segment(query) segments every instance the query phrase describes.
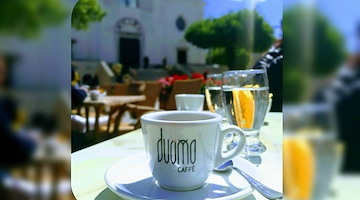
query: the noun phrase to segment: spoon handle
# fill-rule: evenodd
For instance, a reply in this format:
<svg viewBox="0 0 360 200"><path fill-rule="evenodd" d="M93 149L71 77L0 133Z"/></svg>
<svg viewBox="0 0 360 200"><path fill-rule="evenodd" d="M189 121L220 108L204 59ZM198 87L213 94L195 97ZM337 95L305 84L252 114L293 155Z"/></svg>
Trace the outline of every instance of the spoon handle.
<svg viewBox="0 0 360 200"><path fill-rule="evenodd" d="M265 197L272 200L278 199L282 199L283 198L283 194L276 191L264 185L241 170L233 166L233 170L234 169L242 175L243 175L244 178L247 179L250 184L261 194Z"/></svg>

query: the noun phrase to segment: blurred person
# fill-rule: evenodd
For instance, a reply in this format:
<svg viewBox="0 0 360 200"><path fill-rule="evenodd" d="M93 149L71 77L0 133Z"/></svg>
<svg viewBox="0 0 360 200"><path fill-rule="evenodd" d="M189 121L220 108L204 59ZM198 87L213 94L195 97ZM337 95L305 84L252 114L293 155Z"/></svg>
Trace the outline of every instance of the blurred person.
<svg viewBox="0 0 360 200"><path fill-rule="evenodd" d="M82 84L90 89L96 89L99 85L99 80L98 75L95 75L93 76L89 74L85 74L83 77L83 79Z"/></svg>
<svg viewBox="0 0 360 200"><path fill-rule="evenodd" d="M71 77L72 75L71 79L72 77L71 85L77 87L79 87L80 81L80 74L76 71L73 69L75 67L72 67L72 72Z"/></svg>
<svg viewBox="0 0 360 200"><path fill-rule="evenodd" d="M92 83L92 76L90 74L87 74L83 75L82 80L82 84L84 85L88 85L89 87Z"/></svg>
<svg viewBox="0 0 360 200"><path fill-rule="evenodd" d="M0 58L0 86L4 87L6 84L8 77L7 79L6 73L7 75L7 69L8 71L6 64L5 59L2 55Z"/></svg>
<svg viewBox="0 0 360 200"><path fill-rule="evenodd" d="M80 107L87 96L87 89L81 88L77 85L71 85L71 107L72 109L76 109ZM84 132L85 122L85 118L82 117L78 115L71 115L71 119L72 131ZM71 68L71 81L73 82L76 78L76 73L73 66Z"/></svg>
<svg viewBox="0 0 360 200"><path fill-rule="evenodd" d="M0 144L0 196L6 197L7 190L4 189L4 181L10 177L9 170L13 167L17 167L27 163L30 161L35 150L37 145L36 139L21 129L20 130L20 126L16 126L20 119L19 110L17 105L14 99L9 96L5 94L10 87L11 81L9 74L11 64L11 60L9 56L0 55L0 92L1 90L0 99L0 137L1 135ZM12 189L11 187L6 189Z"/></svg>
<svg viewBox="0 0 360 200"><path fill-rule="evenodd" d="M72 109L76 108L81 105L87 96L87 92L88 92L86 89L78 87L78 85L74 84L75 85L71 85L71 98L72 102L71 105ZM72 82L75 81L76 77L76 73L73 67L71 69L71 80Z"/></svg>
<svg viewBox="0 0 360 200"><path fill-rule="evenodd" d="M123 73L122 75L123 65L120 63L114 63L111 68L112 68L112 69L115 74L116 78L116 82L118 83L122 83L124 82L123 79Z"/></svg>
<svg viewBox="0 0 360 200"><path fill-rule="evenodd" d="M148 69L149 67L149 63L150 63L148 55L147 57L146 55L143 59L144 69Z"/></svg>
<svg viewBox="0 0 360 200"><path fill-rule="evenodd" d="M267 73L269 81L269 93L273 93L272 100L271 111L274 112L282 112L282 62L283 60L282 39L278 39L274 44L253 67L253 69L261 69L263 68L267 70Z"/></svg>
<svg viewBox="0 0 360 200"><path fill-rule="evenodd" d="M86 127L86 118L76 114L72 114L71 117L71 146L72 152L79 150L87 146L86 137L83 133L85 133ZM84 88L80 87L76 84L72 84L71 87L71 107L72 109L76 109L80 107L87 96L87 94L88 90ZM73 66L71 68L71 82L75 81L76 77L76 72Z"/></svg>
<svg viewBox="0 0 360 200"><path fill-rule="evenodd" d="M314 100L316 102L329 102L333 104L335 110L339 140L346 142L343 168L344 172L360 172L360 162L358 159L358 153L360 149L357 142L360 140L360 135L358 130L358 126L360 113L360 49L348 58L348 59L344 65L340 67L334 79L326 86L316 93ZM360 35L360 29L359 31L359 37Z"/></svg>
<svg viewBox="0 0 360 200"><path fill-rule="evenodd" d="M2 91L10 88L12 83L12 79L11 75L12 71L12 67L14 63L17 59L16 56L12 55L1 54L1 51L0 54L0 91Z"/></svg>
<svg viewBox="0 0 360 200"><path fill-rule="evenodd" d="M164 57L162 60L162 68L165 69L167 65L167 57Z"/></svg>
<svg viewBox="0 0 360 200"><path fill-rule="evenodd" d="M360 45L360 21L356 28L356 41L352 50L353 51L344 64L339 69L331 82L315 94L314 101L319 102L330 102L334 105L336 114L337 124L339 139L346 143L343 167L343 171L348 172L360 172L360 162L358 159L358 153L360 149L357 143L360 139L360 135L358 129L358 125L360 118Z"/></svg>

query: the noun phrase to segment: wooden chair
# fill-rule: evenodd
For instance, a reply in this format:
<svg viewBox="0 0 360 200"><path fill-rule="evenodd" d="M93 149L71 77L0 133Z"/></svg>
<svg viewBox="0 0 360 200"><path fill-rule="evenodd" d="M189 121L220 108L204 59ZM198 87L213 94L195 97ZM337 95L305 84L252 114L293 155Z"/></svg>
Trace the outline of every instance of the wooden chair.
<svg viewBox="0 0 360 200"><path fill-rule="evenodd" d="M145 82L145 87L143 91L142 90L142 94L146 96L146 100L138 103L137 105L148 106L154 107L157 99L158 98L162 88L161 83L153 81L147 81L149 82Z"/></svg>
<svg viewBox="0 0 360 200"><path fill-rule="evenodd" d="M124 95L139 95L143 92L141 92L141 87L145 84L141 82L135 82L137 83L132 83L128 84L124 83L119 83L113 84L101 85L101 89L102 88L107 91L107 95L109 96Z"/></svg>
<svg viewBox="0 0 360 200"><path fill-rule="evenodd" d="M90 144L91 144L103 141L110 138L110 130L108 126L108 125L110 121L111 115L107 115L101 114L103 110L103 107L99 106L84 106L85 111L85 115L84 116L76 115L71 115L71 121L72 131L77 132L84 135L84 140L88 141L86 142ZM94 112L91 112L92 109L94 109Z"/></svg>
<svg viewBox="0 0 360 200"><path fill-rule="evenodd" d="M175 97L176 94L198 94L201 88L202 82L202 80L200 79L191 79L189 80L179 80L174 82L173 88L166 101L160 101L160 108L166 110L176 110L176 106Z"/></svg>
<svg viewBox="0 0 360 200"><path fill-rule="evenodd" d="M13 190L13 194L10 193L11 199L51 199L55 200L66 199L74 199L71 191L69 178L70 172L69 158L67 156L67 151L62 150L68 146L65 146L56 139L55 144L53 139L51 144L44 144L45 142L38 146L33 158L30 162L15 168L11 169L11 185L16 186L16 190ZM50 190L46 197L43 196L45 193L42 185L50 185ZM69 186L66 191L59 191L59 185L64 183Z"/></svg>
<svg viewBox="0 0 360 200"><path fill-rule="evenodd" d="M136 118L138 123L137 123L134 128L137 128L139 125L139 118L144 114L151 111L159 111L161 110L155 108L155 104L160 94L162 88L161 83L152 81L147 81L149 82L145 82L145 87L142 93L142 94L146 96L146 100L138 103L139 104L128 104L127 106L129 111L131 115L135 120Z"/></svg>
<svg viewBox="0 0 360 200"><path fill-rule="evenodd" d="M85 112L85 116L73 115L71 117L71 123L73 134L77 134L78 142L83 143L79 146L88 146L114 137L134 129L133 126L130 128L123 124L121 124L121 118L128 108L126 103L124 105L112 107L109 113L103 113L104 107L102 106L84 106ZM95 112L90 112L91 108L95 110Z"/></svg>
<svg viewBox="0 0 360 200"><path fill-rule="evenodd" d="M88 134L91 134L90 139L94 136L96 143L110 138L116 136L115 134L108 134L118 132L117 130L125 129L125 133L126 132L133 129L119 123L122 117L122 114L128 109L126 104L122 106L115 106L111 107L109 112L104 113L104 107L94 106L89 107L83 106L77 110L77 116L73 115L71 119L76 118L74 124L80 126L81 123L85 123L84 130L77 130L80 132L84 132ZM133 95L140 95L142 92L144 84L145 83L141 82L129 83L131 84L122 83L102 85L101 88L106 90L108 96ZM86 112L80 112L83 107ZM90 111L93 108L95 112Z"/></svg>

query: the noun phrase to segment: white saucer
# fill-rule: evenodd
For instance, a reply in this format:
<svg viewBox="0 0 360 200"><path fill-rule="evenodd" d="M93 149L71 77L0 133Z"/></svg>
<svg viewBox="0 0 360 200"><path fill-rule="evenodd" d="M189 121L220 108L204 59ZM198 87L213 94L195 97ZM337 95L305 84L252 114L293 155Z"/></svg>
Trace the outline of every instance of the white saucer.
<svg viewBox="0 0 360 200"><path fill-rule="evenodd" d="M125 199L135 199L148 200L152 199L157 200L172 199L170 200L199 199L214 199L218 200L223 199L233 199L244 198L252 193L253 189L245 179L234 170L219 173L215 172L210 176L206 182L206 185L199 189L191 191L181 192L171 191L164 189L157 184L152 176L147 163L147 158L145 154L139 154L141 155L134 156L124 159L118 161L109 167L105 174L105 181L110 189L119 196ZM234 165L246 172L246 173L259 180L260 174L256 167L248 161L239 157L234 159L233 158Z"/></svg>

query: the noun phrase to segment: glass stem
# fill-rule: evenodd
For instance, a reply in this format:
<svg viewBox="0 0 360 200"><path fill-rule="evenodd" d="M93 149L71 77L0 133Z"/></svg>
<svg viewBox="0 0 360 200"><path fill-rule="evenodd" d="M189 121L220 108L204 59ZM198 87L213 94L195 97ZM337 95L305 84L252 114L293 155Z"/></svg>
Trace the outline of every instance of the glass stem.
<svg viewBox="0 0 360 200"><path fill-rule="evenodd" d="M247 146L252 146L256 145L261 144L259 137L259 133L255 133L255 134L248 135L246 136L246 140Z"/></svg>

